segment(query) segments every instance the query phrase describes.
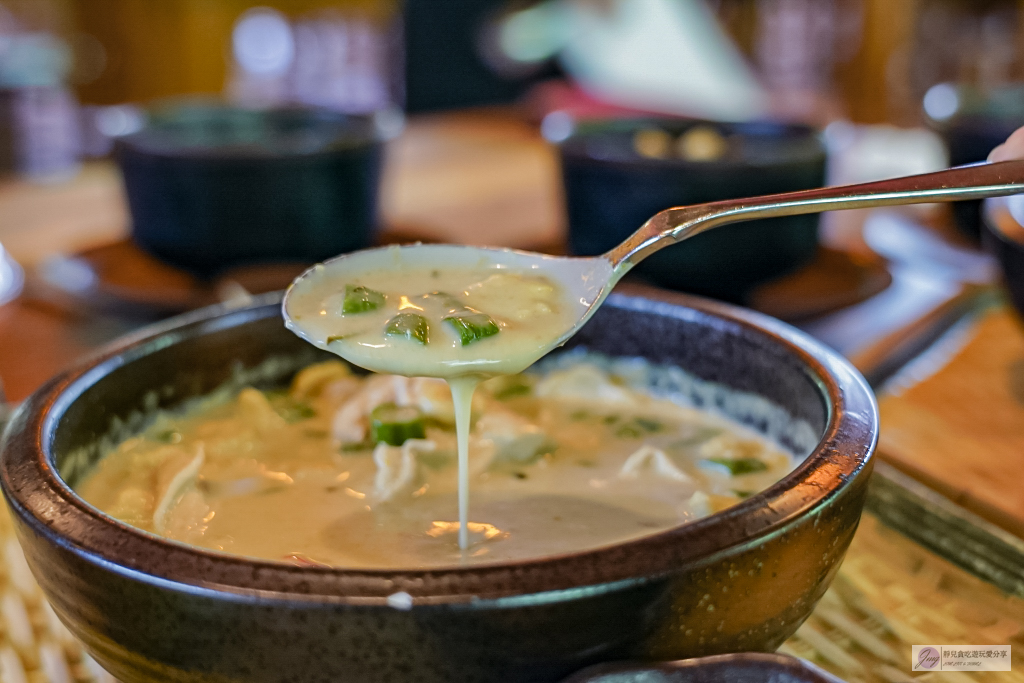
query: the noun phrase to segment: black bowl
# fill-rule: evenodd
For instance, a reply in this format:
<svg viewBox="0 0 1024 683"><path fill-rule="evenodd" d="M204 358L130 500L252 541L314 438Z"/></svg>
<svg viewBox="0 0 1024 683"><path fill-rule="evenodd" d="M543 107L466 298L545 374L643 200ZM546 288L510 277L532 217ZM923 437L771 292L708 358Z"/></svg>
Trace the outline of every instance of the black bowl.
<svg viewBox="0 0 1024 683"><path fill-rule="evenodd" d="M56 613L102 665L124 682L251 683L337 681L479 682L556 681L579 668L603 661L674 659L738 651L775 649L800 626L829 585L855 532L866 494L879 421L873 397L862 377L845 361L800 332L764 316L680 294L657 300L613 294L569 345L680 366L698 379L686 390L697 405L707 405L765 431L763 397L780 407L770 421L802 420L808 457L781 481L722 512L634 540L593 549L517 562L386 571L304 567L207 551L142 532L106 516L77 496L69 486L99 457L103 444L141 428L145 412L206 394L245 368L265 381L287 381L290 372L324 354L285 330L277 297L264 297L245 309L214 308L185 316L132 337L50 382L25 402L8 427L0 458L0 478L27 561ZM714 382L756 396L709 405L716 395ZM400 591L409 594L400 608L387 598Z"/></svg>
<svg viewBox="0 0 1024 683"><path fill-rule="evenodd" d="M371 118L350 116L326 110L306 108L250 110L209 103L191 103L170 106L151 112L143 130L115 140L115 155L123 174L132 220L132 238L143 248L168 263L207 278L229 267L261 262L316 262L331 256L369 246L377 223L377 199L383 147Z"/></svg>
<svg viewBox="0 0 1024 683"><path fill-rule="evenodd" d="M826 151L819 134L807 127L774 123L715 123L669 119L646 119L581 125L560 147L569 223L569 246L573 254L586 256L604 253L625 239L655 213L669 207L822 187L826 175ZM743 304L751 288L811 261L817 251L818 214L765 219L718 228L652 254L634 270L658 285ZM634 149L634 135L640 130L659 129L677 137L699 126L715 130L727 144L720 157L707 161L695 161L674 157L649 159Z"/></svg>
<svg viewBox="0 0 1024 683"><path fill-rule="evenodd" d="M940 120L930 119L933 127L943 139L948 148L950 165L957 166L985 161L992 150L1007 139L1012 132L1024 124L1024 86L1000 88L985 92L970 87L957 87L950 84L940 84L928 92L932 93L940 91L951 100L948 106L956 106L952 114ZM982 200L955 202L951 204L956 226L962 233L976 240L981 236Z"/></svg>
<svg viewBox="0 0 1024 683"><path fill-rule="evenodd" d="M1024 195L1013 197L1002 197L985 200L983 215L983 243L988 250L995 255L1001 266L1004 277L1004 282L1013 303L1020 315L1024 317Z"/></svg>

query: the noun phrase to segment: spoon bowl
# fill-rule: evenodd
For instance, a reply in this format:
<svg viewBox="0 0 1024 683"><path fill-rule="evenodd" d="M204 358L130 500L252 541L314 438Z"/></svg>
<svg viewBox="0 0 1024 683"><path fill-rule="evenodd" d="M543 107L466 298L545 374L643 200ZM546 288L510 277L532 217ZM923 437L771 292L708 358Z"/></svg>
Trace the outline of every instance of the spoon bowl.
<svg viewBox="0 0 1024 683"><path fill-rule="evenodd" d="M560 288L571 313L563 318L568 322L551 337L530 346L517 345L514 351L501 344L474 345L472 354L456 361L445 361L440 370L431 358L425 358L419 373L413 367L409 373L446 377L470 374L513 374L521 371L572 336L591 316L618 280L611 261L603 256L586 258L553 256L517 250L455 245L431 245L417 244L369 249L339 256L309 269L298 278L287 291L283 304L285 325L303 339L318 347L335 353L372 371L393 372L392 366L378 366L388 351L382 348L380 354L366 353L366 346L361 346L357 358L346 352L346 346L332 342L334 316L309 317L302 312L316 309L321 305L322 283L328 279L339 281L349 274L408 268L444 271L463 268L542 274Z"/></svg>

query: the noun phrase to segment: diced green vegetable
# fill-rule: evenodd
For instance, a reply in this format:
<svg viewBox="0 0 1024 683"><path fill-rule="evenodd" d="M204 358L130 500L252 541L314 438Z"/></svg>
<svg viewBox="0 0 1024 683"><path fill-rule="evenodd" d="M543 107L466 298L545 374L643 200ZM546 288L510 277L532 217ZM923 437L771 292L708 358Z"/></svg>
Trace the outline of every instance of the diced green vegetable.
<svg viewBox="0 0 1024 683"><path fill-rule="evenodd" d="M528 377L524 375L513 375L494 378L485 384L493 397L499 400L508 400L517 397L531 394L533 387L533 381Z"/></svg>
<svg viewBox="0 0 1024 683"><path fill-rule="evenodd" d="M619 426L615 433L619 438L638 438L648 434L656 433L663 430L663 424L655 420L642 417L634 417L625 423Z"/></svg>
<svg viewBox="0 0 1024 683"><path fill-rule="evenodd" d="M182 439L182 435L177 431L173 429L169 429L157 433L154 438L162 443L169 444L179 443Z"/></svg>
<svg viewBox="0 0 1024 683"><path fill-rule="evenodd" d="M662 423L656 420L642 417L635 417L632 422L635 424L646 432L651 433L661 432L664 427Z"/></svg>
<svg viewBox="0 0 1024 683"><path fill-rule="evenodd" d="M362 286L346 285L346 291L342 309L342 314L357 314L375 310L385 304L385 296L381 293Z"/></svg>
<svg viewBox="0 0 1024 683"><path fill-rule="evenodd" d="M385 328L385 335L390 336L402 337L419 343L426 346L429 341L429 323L423 316L413 313L400 313L389 320Z"/></svg>
<svg viewBox="0 0 1024 683"><path fill-rule="evenodd" d="M739 458L735 459L725 458L708 458L706 461L725 468L729 471L732 476L736 476L764 471L768 469L767 464L761 460L756 458Z"/></svg>
<svg viewBox="0 0 1024 683"><path fill-rule="evenodd" d="M283 397L269 397L272 405L277 413L288 423L293 423L312 418L317 414L314 408L306 402L300 401L285 396Z"/></svg>
<svg viewBox="0 0 1024 683"><path fill-rule="evenodd" d="M376 442L367 439L366 441L345 443L341 445L340 450L342 452L357 452L366 451L374 449Z"/></svg>
<svg viewBox="0 0 1024 683"><path fill-rule="evenodd" d="M508 400L516 397L527 396L531 394L532 390L532 386L528 384L525 383L521 384L513 384L494 394L494 397L499 400Z"/></svg>
<svg viewBox="0 0 1024 683"><path fill-rule="evenodd" d="M745 499L753 495L755 493L752 491L748 491L733 489L732 492L733 494L742 499Z"/></svg>
<svg viewBox="0 0 1024 683"><path fill-rule="evenodd" d="M615 435L620 438L627 438L632 439L639 438L644 435L644 430L633 424L623 424L615 431Z"/></svg>
<svg viewBox="0 0 1024 683"><path fill-rule="evenodd" d="M425 426L423 416L418 408L411 406L397 406L391 402L376 407L370 414L371 438L376 442L383 442L393 446L401 446L407 439L421 439L425 437Z"/></svg>
<svg viewBox="0 0 1024 683"><path fill-rule="evenodd" d="M496 322L488 315L467 308L465 312L443 318L449 323L459 336L462 346L466 346L499 333L500 329Z"/></svg>

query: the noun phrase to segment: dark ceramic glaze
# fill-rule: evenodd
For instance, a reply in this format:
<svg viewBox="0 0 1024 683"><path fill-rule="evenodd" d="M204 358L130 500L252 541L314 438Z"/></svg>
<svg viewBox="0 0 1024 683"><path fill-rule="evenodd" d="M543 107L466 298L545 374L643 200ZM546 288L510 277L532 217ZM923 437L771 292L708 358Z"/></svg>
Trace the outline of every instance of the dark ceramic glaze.
<svg viewBox="0 0 1024 683"><path fill-rule="evenodd" d="M765 396L822 433L820 444L802 465L776 485L721 513L637 540L578 553L516 563L401 571L375 571L305 568L203 551L137 531L106 517L79 499L56 472L72 469L71 453L80 452L139 409L173 405L211 390L229 378L234 364L252 368L272 355L307 362L319 356L281 325L278 298L266 296L245 310L215 308L185 316L130 339L49 383L22 405L7 431L0 476L26 557L56 612L101 664L123 681L253 682L374 681L555 681L585 666L608 660L666 660L747 650L773 651L800 625L832 580L860 519L877 431L877 409L870 389L850 365L794 329L761 315L681 295L666 295L663 301L614 294L570 344L608 353L677 364L701 378ZM386 597L401 590L413 596L413 607L406 611L387 607Z"/></svg>
<svg viewBox="0 0 1024 683"><path fill-rule="evenodd" d="M569 224L569 243L572 253L584 256L601 254L616 246L656 213L669 207L822 187L825 177L826 151L816 132L806 127L767 123L725 124L665 119L647 119L583 125L560 148ZM810 261L817 251L818 214L759 220L721 227L657 252L638 265L636 271L661 286L742 303L750 288ZM632 138L638 129L659 128L677 136L695 125L711 126L727 138L737 139L737 152L711 162L645 158L633 151Z"/></svg>
<svg viewBox="0 0 1024 683"><path fill-rule="evenodd" d="M621 663L600 665L586 669L567 679L562 683L720 683L724 682L733 683L843 683L839 679L806 661L790 656L772 653L739 653L719 655L653 665Z"/></svg>
<svg viewBox="0 0 1024 683"><path fill-rule="evenodd" d="M1024 242L1015 241L1003 233L997 226L1004 221L1010 222L1012 226L1017 227L1021 225L1010 213L1007 207L1007 197L985 200L984 215L984 230L982 236L984 245L997 259L1002 267L1004 282L1013 303L1020 315L1024 317Z"/></svg>
<svg viewBox="0 0 1024 683"><path fill-rule="evenodd" d="M154 111L145 129L116 140L115 157L122 170L132 221L132 237L140 246L168 263L208 278L231 266L262 262L313 262L370 245L377 221L377 199L383 147L370 119L306 108L253 111L197 102Z"/></svg>

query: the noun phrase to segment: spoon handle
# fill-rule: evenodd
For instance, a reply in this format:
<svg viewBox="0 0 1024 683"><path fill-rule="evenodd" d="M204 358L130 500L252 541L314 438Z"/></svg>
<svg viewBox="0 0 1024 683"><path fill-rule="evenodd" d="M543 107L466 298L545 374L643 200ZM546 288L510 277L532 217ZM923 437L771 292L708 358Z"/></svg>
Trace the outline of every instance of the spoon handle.
<svg viewBox="0 0 1024 683"><path fill-rule="evenodd" d="M1024 161L995 162L956 167L938 172L854 185L840 186L671 208L657 213L624 242L605 254L620 275L653 252L715 227L738 222L771 217L813 213L831 210L976 199L1024 193Z"/></svg>

